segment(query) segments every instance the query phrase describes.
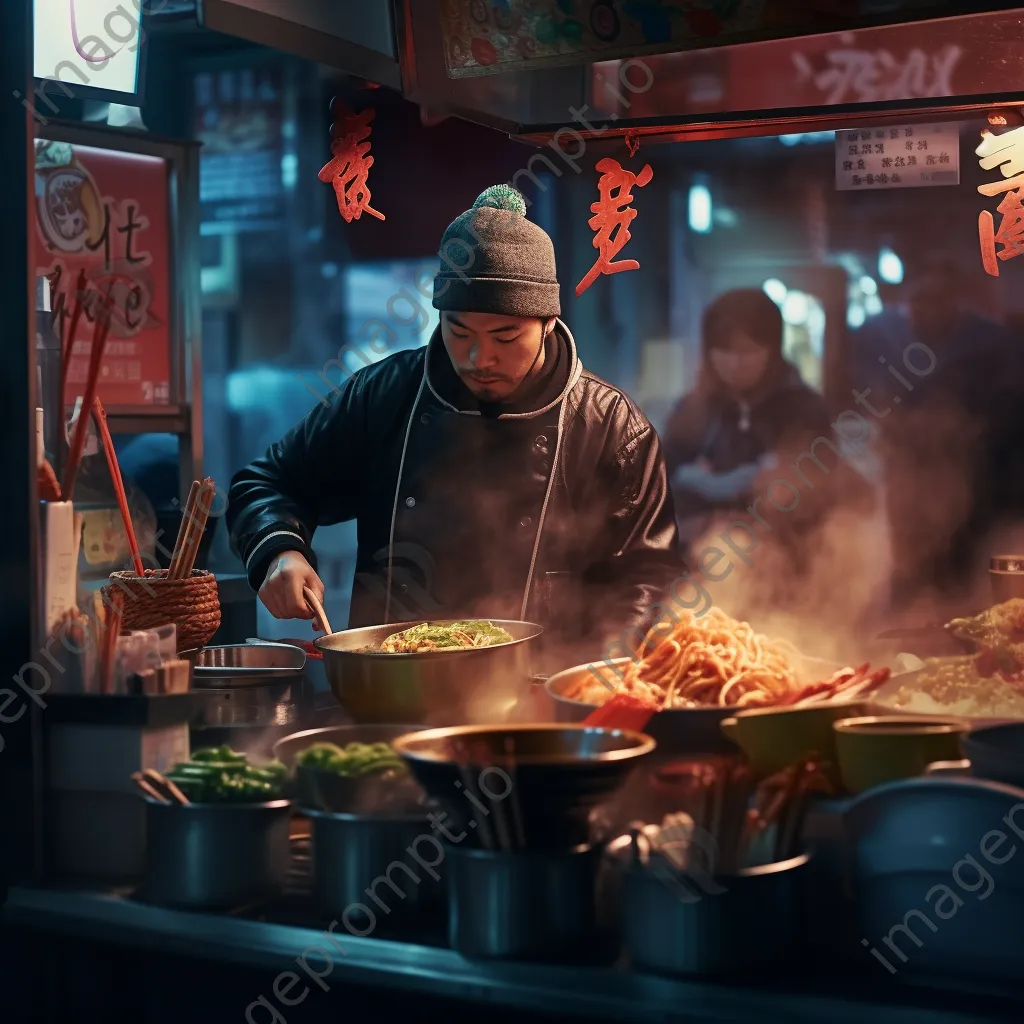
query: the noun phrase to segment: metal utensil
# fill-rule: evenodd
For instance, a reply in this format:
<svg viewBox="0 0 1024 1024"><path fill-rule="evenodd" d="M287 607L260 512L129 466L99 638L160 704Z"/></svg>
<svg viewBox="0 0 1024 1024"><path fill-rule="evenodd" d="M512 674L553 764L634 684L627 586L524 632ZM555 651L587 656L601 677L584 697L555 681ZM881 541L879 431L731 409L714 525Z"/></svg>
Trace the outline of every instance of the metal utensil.
<svg viewBox="0 0 1024 1024"><path fill-rule="evenodd" d="M324 667L331 688L339 704L359 723L409 722L431 726L498 723L511 720L528 703L532 690L532 645L544 630L534 623L511 620L490 620L513 636L512 641L487 647L413 653L389 654L374 649L386 638L409 624L392 624L347 630L318 638L314 644L323 653Z"/></svg>

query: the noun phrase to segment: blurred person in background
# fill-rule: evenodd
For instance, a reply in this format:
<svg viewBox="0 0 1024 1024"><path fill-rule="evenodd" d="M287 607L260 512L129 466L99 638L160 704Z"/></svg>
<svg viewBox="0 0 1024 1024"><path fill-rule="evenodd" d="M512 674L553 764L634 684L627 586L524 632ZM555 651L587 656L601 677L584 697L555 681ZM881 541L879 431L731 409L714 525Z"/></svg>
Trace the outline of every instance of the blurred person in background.
<svg viewBox="0 0 1024 1024"><path fill-rule="evenodd" d="M876 506L873 490L849 460L852 454L831 426L826 402L783 356L784 322L778 306L762 290L746 289L723 293L706 309L702 327L703 361L696 387L679 402L666 427L663 440L686 560L703 573L701 554L731 534L748 531L743 546L753 551L745 568L718 590L718 597L734 615L763 617L766 612L796 617L822 613L823 595L829 595L846 569L842 539L858 544ZM770 506L769 495L787 484L795 498L780 497L789 507ZM847 619L861 613L847 607Z"/></svg>
<svg viewBox="0 0 1024 1024"><path fill-rule="evenodd" d="M791 442L829 433L829 421L823 398L802 381L797 369L783 358L784 322L779 308L763 291L745 288L721 294L705 311L702 327L703 359L696 387L678 402L664 430L663 443L684 545L702 535L716 518L745 510L753 499L759 478L778 465L780 452L791 447Z"/></svg>
<svg viewBox="0 0 1024 1024"><path fill-rule="evenodd" d="M967 291L971 275L949 259L925 257L907 263L903 302L870 319L851 338L853 385L858 391L870 386L872 406L884 414L876 420L881 432L879 451L883 466L885 498L894 561L890 603L896 608L908 608L924 597L961 594L972 576L987 568L986 538L1001 522L1018 517L1024 508L1016 430L1021 393L1020 354L1022 339L1004 326L970 308Z"/></svg>

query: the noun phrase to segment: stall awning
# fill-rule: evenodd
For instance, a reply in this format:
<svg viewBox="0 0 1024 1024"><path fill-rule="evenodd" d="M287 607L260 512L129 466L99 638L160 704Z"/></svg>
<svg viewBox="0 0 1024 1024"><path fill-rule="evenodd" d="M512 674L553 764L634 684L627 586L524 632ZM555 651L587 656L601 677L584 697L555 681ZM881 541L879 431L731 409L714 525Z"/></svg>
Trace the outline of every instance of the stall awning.
<svg viewBox="0 0 1024 1024"><path fill-rule="evenodd" d="M586 138L611 138L629 133L662 141L810 131L916 116L927 117L1024 103L1024 87L1018 72L1024 44L1024 8L1005 4L939 4L924 0L864 2L829 0L796 4L663 0L659 3L627 3L614 0L569 4L556 0L403 0L398 31L404 93L422 106L482 123L539 145L574 131ZM934 18L938 10L958 16Z"/></svg>
<svg viewBox="0 0 1024 1024"><path fill-rule="evenodd" d="M204 27L299 56L394 89L401 87L392 0L360 0L356 3L341 3L334 0L197 0L198 20Z"/></svg>

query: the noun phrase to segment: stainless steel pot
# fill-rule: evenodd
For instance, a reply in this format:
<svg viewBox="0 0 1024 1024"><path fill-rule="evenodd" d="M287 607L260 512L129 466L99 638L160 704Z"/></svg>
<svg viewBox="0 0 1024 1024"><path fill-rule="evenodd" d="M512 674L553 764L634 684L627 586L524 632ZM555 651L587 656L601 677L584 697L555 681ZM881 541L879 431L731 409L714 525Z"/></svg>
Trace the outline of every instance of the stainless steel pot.
<svg viewBox="0 0 1024 1024"><path fill-rule="evenodd" d="M311 810L305 812L312 822L313 884L314 899L318 909L338 919L347 912L347 920L386 916L391 920L396 913L403 916L441 906L441 886L414 859L410 850L418 837L432 834L427 815L381 816L321 812Z"/></svg>
<svg viewBox="0 0 1024 1024"><path fill-rule="evenodd" d="M148 902L190 909L223 909L263 901L280 895L286 885L290 859L289 837L290 801L280 800L259 804L167 804L147 799L147 830L145 868L142 896Z"/></svg>
<svg viewBox="0 0 1024 1024"><path fill-rule="evenodd" d="M525 850L492 851L452 844L446 848L443 876L447 893L450 945L466 958L565 961L591 959L594 954L597 921L596 884L600 850L588 844L564 851Z"/></svg>
<svg viewBox="0 0 1024 1024"><path fill-rule="evenodd" d="M401 722L434 726L501 723L512 720L530 706L533 644L544 630L538 624L509 620L490 620L513 636L512 642L485 647L439 652L392 654L367 651L393 633L409 627L411 623L374 626L328 634L314 641L323 655L324 667L332 690L340 705L359 723L384 723Z"/></svg>
<svg viewBox="0 0 1024 1024"><path fill-rule="evenodd" d="M635 968L682 976L730 976L742 974L771 973L784 963L800 962L805 937L809 855L741 871L729 876L689 878L678 873L663 854L651 853L646 863L635 861L625 867L621 885L622 936Z"/></svg>

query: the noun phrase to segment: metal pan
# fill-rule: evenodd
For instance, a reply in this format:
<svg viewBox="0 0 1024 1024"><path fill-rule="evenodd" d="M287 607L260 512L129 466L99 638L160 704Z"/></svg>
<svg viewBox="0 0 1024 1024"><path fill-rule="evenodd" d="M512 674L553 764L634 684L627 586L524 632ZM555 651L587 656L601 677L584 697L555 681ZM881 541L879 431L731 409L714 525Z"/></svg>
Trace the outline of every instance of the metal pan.
<svg viewBox="0 0 1024 1024"><path fill-rule="evenodd" d="M544 630L540 625L523 621L491 619L513 637L513 641L488 647L422 653L390 654L369 650L392 634L415 624L401 623L352 629L326 635L314 641L318 650L322 652L325 671L334 696L357 723L405 723L434 726L500 723L513 720L530 705L533 646ZM430 620L441 624L457 620Z"/></svg>
<svg viewBox="0 0 1024 1024"><path fill-rule="evenodd" d="M666 709L653 716L643 731L657 741L657 758L685 755L735 754L736 748L720 729L721 723L739 710L734 706L709 706L700 708ZM620 672L631 659L621 658L606 662L575 666L550 677L545 684L545 689L554 706L554 718L560 722L581 722L598 706L571 699L565 695L578 683L600 669L600 677L607 679L610 672ZM816 678L827 679L842 666L813 658L803 658L798 675L809 681Z"/></svg>
<svg viewBox="0 0 1024 1024"><path fill-rule="evenodd" d="M193 673L193 683L197 687L261 686L277 680L300 677L305 666L306 655L296 647L286 644L263 642L203 648L197 653Z"/></svg>

